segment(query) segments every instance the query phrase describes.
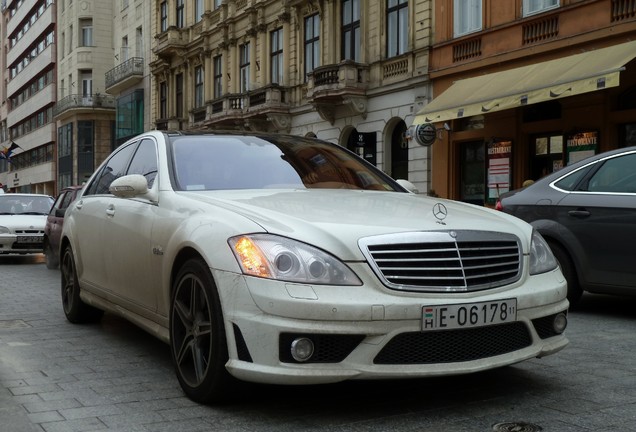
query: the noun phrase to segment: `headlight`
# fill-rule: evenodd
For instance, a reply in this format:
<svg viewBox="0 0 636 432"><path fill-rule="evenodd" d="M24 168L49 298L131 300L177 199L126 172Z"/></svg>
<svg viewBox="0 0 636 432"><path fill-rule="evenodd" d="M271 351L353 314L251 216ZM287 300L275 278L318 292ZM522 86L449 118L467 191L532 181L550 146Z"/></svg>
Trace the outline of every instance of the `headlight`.
<svg viewBox="0 0 636 432"><path fill-rule="evenodd" d="M4 226L0 226L0 234L6 234L10 233L10 232L9 228L8 228Z"/></svg>
<svg viewBox="0 0 636 432"><path fill-rule="evenodd" d="M314 247L288 238L265 234L256 234L234 237L229 239L229 243L236 258L244 274L253 276L286 281L313 284L352 285L361 285L361 281L346 265L336 258Z"/></svg>
<svg viewBox="0 0 636 432"><path fill-rule="evenodd" d="M546 241L543 238L537 231L533 231L530 255L530 274L534 275L547 272L555 269L558 265L558 263Z"/></svg>

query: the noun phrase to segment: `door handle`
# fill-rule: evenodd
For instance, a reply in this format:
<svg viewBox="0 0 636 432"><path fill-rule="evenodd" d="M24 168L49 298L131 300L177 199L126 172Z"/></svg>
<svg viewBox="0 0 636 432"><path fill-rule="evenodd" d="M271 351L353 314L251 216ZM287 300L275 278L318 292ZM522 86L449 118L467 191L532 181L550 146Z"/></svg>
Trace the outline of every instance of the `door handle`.
<svg viewBox="0 0 636 432"><path fill-rule="evenodd" d="M109 205L106 210L107 217L108 216L113 217L115 213L115 209L114 205Z"/></svg>
<svg viewBox="0 0 636 432"><path fill-rule="evenodd" d="M590 212L584 209L576 209L578 210L573 210L568 212L568 215L576 218L583 219L588 217L592 214Z"/></svg>

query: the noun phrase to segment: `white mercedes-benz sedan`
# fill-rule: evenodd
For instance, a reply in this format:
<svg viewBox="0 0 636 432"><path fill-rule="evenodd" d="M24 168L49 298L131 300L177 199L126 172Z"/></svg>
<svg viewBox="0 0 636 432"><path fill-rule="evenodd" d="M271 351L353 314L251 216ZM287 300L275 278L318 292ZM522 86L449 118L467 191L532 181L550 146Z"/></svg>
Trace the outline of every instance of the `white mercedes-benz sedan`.
<svg viewBox="0 0 636 432"><path fill-rule="evenodd" d="M67 319L74 323L99 319L104 311L120 315L169 344L180 386L191 399L204 403L221 401L235 395L236 381L284 384L330 383L351 379L405 378L460 374L486 370L554 353L567 346L567 284L547 244L529 224L509 215L489 209L413 193L353 153L337 145L314 139L271 134L196 133L151 131L121 145L98 168L67 212L60 246L62 303Z"/></svg>

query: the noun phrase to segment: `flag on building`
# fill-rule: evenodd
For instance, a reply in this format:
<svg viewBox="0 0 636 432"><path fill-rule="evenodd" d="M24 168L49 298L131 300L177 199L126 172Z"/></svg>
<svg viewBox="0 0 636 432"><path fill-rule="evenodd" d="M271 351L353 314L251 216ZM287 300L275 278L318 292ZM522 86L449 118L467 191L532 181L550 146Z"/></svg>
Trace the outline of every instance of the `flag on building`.
<svg viewBox="0 0 636 432"><path fill-rule="evenodd" d="M8 147L3 147L0 151L0 157L1 159L5 159L9 162L14 150L15 150L22 147L19 146L14 142Z"/></svg>

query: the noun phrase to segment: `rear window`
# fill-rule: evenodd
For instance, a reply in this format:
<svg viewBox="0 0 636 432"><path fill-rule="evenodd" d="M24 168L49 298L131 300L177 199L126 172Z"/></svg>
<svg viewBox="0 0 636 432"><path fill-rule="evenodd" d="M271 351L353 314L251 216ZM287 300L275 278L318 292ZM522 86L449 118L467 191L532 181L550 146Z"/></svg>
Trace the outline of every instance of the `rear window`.
<svg viewBox="0 0 636 432"><path fill-rule="evenodd" d="M555 181L555 186L563 190L567 191L571 191L576 190L577 186L581 183L581 181L586 175L594 166L596 164L591 164L586 166L567 175L556 182Z"/></svg>

